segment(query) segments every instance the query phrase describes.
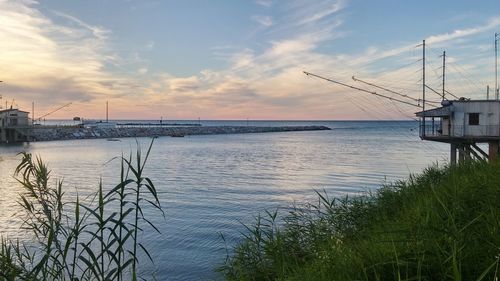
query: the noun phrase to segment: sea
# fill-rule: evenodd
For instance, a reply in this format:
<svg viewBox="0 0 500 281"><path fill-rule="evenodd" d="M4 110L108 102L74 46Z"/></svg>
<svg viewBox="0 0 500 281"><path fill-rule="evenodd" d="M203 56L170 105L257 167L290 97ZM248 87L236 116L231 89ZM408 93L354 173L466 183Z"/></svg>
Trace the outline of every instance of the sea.
<svg viewBox="0 0 500 281"><path fill-rule="evenodd" d="M317 192L325 192L331 197L354 196L376 190L385 184L404 179L411 174L419 173L429 166L447 164L450 148L445 144L423 141L418 137L419 125L417 121L259 121L249 120L227 121L176 120L169 122L196 124L204 126L287 126L322 125L333 129L326 131L313 131L243 134L187 136L183 138L161 137L155 139L144 173L156 186L165 216L148 207L142 210L158 228L160 233L148 230L141 233L141 239L150 251L154 264L143 258L140 263L141 275L148 280L196 280L220 280L224 278L213 269L222 265L229 251L242 237L241 232L245 231L244 224L251 224L257 215L267 210L285 212L290 206L318 202ZM106 190L114 187L119 181L120 163L117 158L134 154L139 147L145 153L153 138L124 138L117 141L98 139L54 141L0 146L0 235L10 239L30 240L29 235L20 230L22 223L20 218L22 210L17 203L23 189L12 175L21 158L19 153L27 152L41 158L51 169L51 185L62 179L66 200L74 200L77 194L83 199L96 192L101 179ZM49 124L69 124L74 121L52 120ZM151 122L147 121L128 120L126 122Z"/></svg>

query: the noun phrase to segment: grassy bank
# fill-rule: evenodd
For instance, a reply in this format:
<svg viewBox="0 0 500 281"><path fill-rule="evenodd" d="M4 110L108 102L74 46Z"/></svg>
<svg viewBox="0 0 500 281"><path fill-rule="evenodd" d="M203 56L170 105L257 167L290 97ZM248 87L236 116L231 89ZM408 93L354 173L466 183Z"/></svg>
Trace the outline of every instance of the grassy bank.
<svg viewBox="0 0 500 281"><path fill-rule="evenodd" d="M257 217L256 222L243 233L242 242L233 249L224 266L220 268L229 280L496 280L500 274L499 262L500 246L500 162L490 164L471 163L452 168L430 167L420 175L384 187L374 194L341 199L329 198L324 194L319 194L319 204L297 207L281 216L273 212Z"/></svg>

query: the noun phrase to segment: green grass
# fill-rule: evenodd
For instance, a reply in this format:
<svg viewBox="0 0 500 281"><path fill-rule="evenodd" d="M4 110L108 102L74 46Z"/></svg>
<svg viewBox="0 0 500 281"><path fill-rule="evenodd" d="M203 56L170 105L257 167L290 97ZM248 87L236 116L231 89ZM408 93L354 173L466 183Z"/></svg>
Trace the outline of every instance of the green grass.
<svg viewBox="0 0 500 281"><path fill-rule="evenodd" d="M2 239L0 247L0 281L13 280L138 280L140 250L153 261L146 248L142 245L138 234L148 226L158 230L141 211L148 204L163 214L154 184L142 174L153 143L152 142L144 158L139 147L134 158L121 158L121 166L117 185L105 193L101 181L97 187L97 191L90 202L82 202L78 196L74 202L66 200L62 181L53 182L50 178L50 171L40 158L33 159L31 154L24 153L15 173L17 179L24 189L18 201L24 211L20 216L23 220L23 229L30 231L33 241L22 242Z"/></svg>
<svg viewBox="0 0 500 281"><path fill-rule="evenodd" d="M280 216L275 212L268 212L256 218L256 222L243 232L241 241L231 252L224 265L217 269L223 272L228 280L432 280L497 280L500 275L499 261L500 255L500 162L490 164L468 163L455 167L430 167L420 175L382 187L376 193L344 198L328 198L326 194L319 192L319 204L296 207L292 210Z"/></svg>

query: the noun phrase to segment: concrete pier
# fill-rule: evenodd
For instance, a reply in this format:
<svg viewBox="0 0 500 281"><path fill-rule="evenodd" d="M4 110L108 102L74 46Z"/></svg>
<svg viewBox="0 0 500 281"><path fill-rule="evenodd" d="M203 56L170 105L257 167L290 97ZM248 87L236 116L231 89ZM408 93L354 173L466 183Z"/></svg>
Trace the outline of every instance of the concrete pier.
<svg viewBox="0 0 500 281"><path fill-rule="evenodd" d="M98 128L58 127L48 127L40 126L32 129L31 136L31 141L45 141L60 140L83 139L112 138L135 137L177 136L201 135L222 134L260 133L275 132L307 131L326 130L330 130L330 128L323 126L278 126L274 127L254 126L212 126L160 127L122 127L118 128L108 127Z"/></svg>

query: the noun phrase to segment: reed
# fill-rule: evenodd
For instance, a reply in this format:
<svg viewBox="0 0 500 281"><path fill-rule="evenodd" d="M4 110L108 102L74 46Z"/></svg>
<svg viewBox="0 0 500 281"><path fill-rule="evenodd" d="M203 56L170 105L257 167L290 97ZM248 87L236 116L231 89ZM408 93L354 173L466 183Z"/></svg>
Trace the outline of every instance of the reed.
<svg viewBox="0 0 500 281"><path fill-rule="evenodd" d="M318 192L318 203L298 206L278 216L273 212L258 216L254 224L246 227L239 244L228 250L226 261L218 270L224 273L228 280L468 280L498 280L500 255L500 162L490 164L468 163L455 167L430 167L421 175L413 175L404 181L399 181L382 187L378 191L345 198L330 198L323 192ZM276 220L283 221L282 226L276 227Z"/></svg>
<svg viewBox="0 0 500 281"><path fill-rule="evenodd" d="M39 157L33 159L31 154L23 153L21 162L16 169L15 176L26 192L21 194L19 202L23 209L23 228L31 232L34 241L23 242L2 239L0 251L0 280L137 280L140 251L152 261L152 257L139 239L139 233L148 226L158 230L144 215L143 208L148 204L164 216L154 184L149 178L144 176L144 169L153 144L152 141L144 157L138 144L135 159L122 157L119 183L106 193L100 180L98 191L88 200L81 200L78 195L74 202L66 201L62 181L57 181L55 185L50 184L50 170Z"/></svg>

